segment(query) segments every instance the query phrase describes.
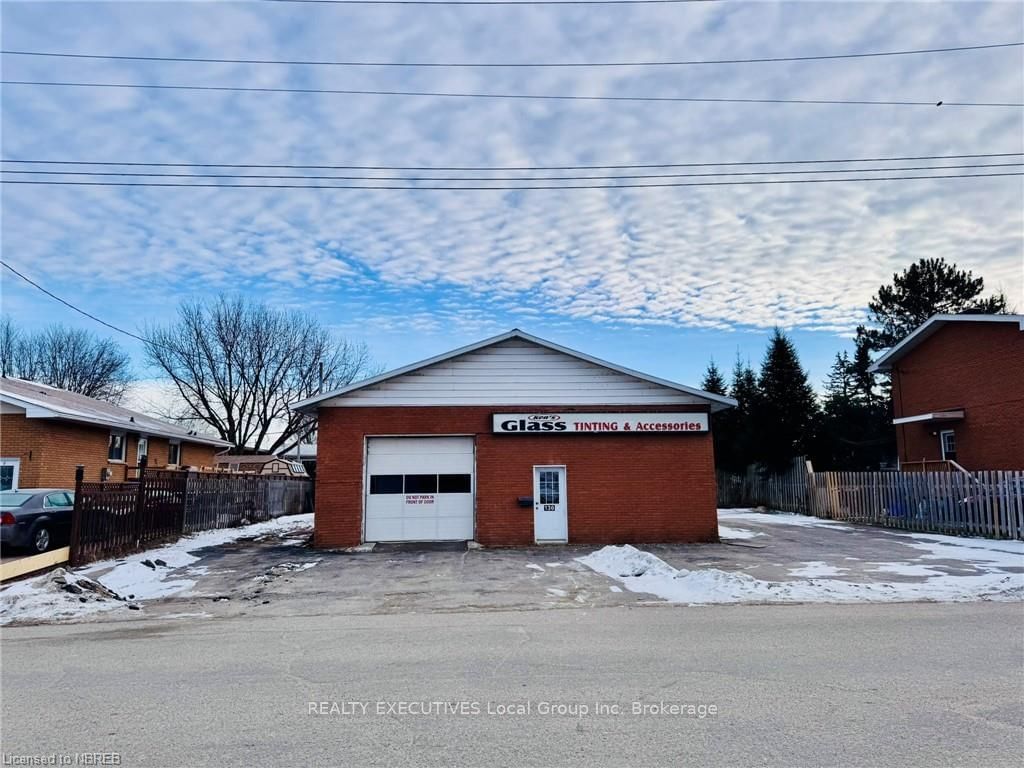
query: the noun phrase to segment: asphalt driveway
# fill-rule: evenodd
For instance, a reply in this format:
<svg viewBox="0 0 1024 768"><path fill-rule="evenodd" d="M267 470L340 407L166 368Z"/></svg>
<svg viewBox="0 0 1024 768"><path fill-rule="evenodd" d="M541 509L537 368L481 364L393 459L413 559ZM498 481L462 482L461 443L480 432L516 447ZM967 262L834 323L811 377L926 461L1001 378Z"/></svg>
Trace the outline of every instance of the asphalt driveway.
<svg viewBox="0 0 1024 768"><path fill-rule="evenodd" d="M468 549L462 545L379 545L371 552L322 551L295 542L301 531L285 541L273 536L226 544L195 552L201 559L186 570L195 585L183 595L144 602L144 614L184 616L367 614L509 611L662 605L664 600L585 566L576 560L600 548L592 546L551 546L510 549ZM1024 546L1019 542L934 537L826 522L799 516L723 511L720 517L721 544L641 546L675 568L746 575L783 585L837 583L897 587L941 579L946 584L966 583L994 570L1005 579L1024 587ZM172 571L168 580L182 575Z"/></svg>

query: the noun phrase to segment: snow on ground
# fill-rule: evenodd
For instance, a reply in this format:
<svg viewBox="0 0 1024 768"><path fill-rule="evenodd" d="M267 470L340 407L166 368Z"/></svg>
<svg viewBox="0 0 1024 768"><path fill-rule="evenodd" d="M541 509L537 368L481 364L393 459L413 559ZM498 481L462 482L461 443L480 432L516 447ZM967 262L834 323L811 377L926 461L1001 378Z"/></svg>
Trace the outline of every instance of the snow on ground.
<svg viewBox="0 0 1024 768"><path fill-rule="evenodd" d="M605 547L577 560L593 570L617 580L629 591L652 594L670 602L694 604L740 603L851 602L959 601L976 600L1024 600L1024 575L995 571L972 576L931 576L919 582L881 583L854 583L833 579L804 579L792 581L763 581L744 573L729 572L714 568L697 570L677 569L654 555L629 545Z"/></svg>
<svg viewBox="0 0 1024 768"><path fill-rule="evenodd" d="M719 537L724 539L745 540L765 535L763 533L741 528L735 528L726 526L719 524Z"/></svg>
<svg viewBox="0 0 1024 768"><path fill-rule="evenodd" d="M205 573L205 567L199 566L176 572L200 559L191 552L240 540L270 535L286 536L291 533L310 528L314 519L311 514L280 518L247 526L208 531L184 537L174 543L121 558L97 562L71 572L61 569L9 585L0 590L0 625L16 621L75 618L102 611L117 609L138 601L187 593L196 583L194 578ZM73 583L95 583L116 595L112 596L89 592L69 591L60 579ZM294 544L302 543L303 538L295 538Z"/></svg>
<svg viewBox="0 0 1024 768"><path fill-rule="evenodd" d="M822 519L810 516L783 512L766 513L750 509L740 508L742 509L718 509L718 520L735 521L744 521L765 524L778 524L809 527L826 527L849 531L853 529L847 524L842 522Z"/></svg>
<svg viewBox="0 0 1024 768"><path fill-rule="evenodd" d="M799 577L820 577L841 575L849 570L849 569L831 565L823 561L811 561L803 563L801 567L793 568L789 569L789 575Z"/></svg>

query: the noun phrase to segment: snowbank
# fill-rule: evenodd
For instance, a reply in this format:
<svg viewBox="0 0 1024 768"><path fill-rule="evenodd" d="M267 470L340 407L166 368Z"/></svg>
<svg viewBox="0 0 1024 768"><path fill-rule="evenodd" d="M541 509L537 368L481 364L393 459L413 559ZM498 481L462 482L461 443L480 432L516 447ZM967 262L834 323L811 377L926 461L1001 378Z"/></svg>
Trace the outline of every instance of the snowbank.
<svg viewBox="0 0 1024 768"><path fill-rule="evenodd" d="M207 531L185 537L171 544L121 558L97 562L73 572L59 569L41 576L11 584L0 590L0 626L14 621L57 620L82 617L90 614L122 608L137 601L187 593L195 584L195 579L186 577L203 575L203 567L180 570L201 559L191 552L240 540L272 535L283 536L310 528L314 519L311 514L280 518L242 527ZM85 588L81 593L66 584L80 585ZM303 538L295 538L293 544L302 544ZM99 589L89 589L90 584L98 585Z"/></svg>
<svg viewBox="0 0 1024 768"><path fill-rule="evenodd" d="M716 569L687 570L675 568L654 555L629 545L605 547L577 560L593 570L618 580L630 591L651 594L670 602L693 604L827 602L833 603L874 602L1001 600L1024 600L1024 575L996 570L973 576L932 576L916 583L854 583L833 579L805 579L781 582L761 581L747 574Z"/></svg>

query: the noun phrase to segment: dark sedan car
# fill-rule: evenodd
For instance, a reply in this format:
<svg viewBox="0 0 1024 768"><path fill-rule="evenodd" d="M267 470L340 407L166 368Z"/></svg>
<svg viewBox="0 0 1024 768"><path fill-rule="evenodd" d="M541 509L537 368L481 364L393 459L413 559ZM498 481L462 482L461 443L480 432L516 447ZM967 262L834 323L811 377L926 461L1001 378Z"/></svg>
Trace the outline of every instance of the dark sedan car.
<svg viewBox="0 0 1024 768"><path fill-rule="evenodd" d="M74 500L74 491L66 489L24 489L16 491L0 491L0 545L5 549L12 548L27 549L35 553L45 552L52 547L66 545L69 538Z"/></svg>

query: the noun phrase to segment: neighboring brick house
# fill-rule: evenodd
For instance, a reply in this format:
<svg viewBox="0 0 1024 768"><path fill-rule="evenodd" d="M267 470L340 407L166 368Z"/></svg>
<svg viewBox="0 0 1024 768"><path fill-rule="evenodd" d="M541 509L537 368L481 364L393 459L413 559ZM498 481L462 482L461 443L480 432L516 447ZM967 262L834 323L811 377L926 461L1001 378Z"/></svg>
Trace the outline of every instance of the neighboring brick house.
<svg viewBox="0 0 1024 768"><path fill-rule="evenodd" d="M953 461L968 470L1024 470L1024 315L935 315L886 353L873 365L873 371L890 373L900 466L913 467L915 462L927 468L930 462Z"/></svg>
<svg viewBox="0 0 1024 768"><path fill-rule="evenodd" d="M84 464L86 481L97 481L105 477L116 481L125 480L127 468L136 467L141 456L146 455L149 466L213 467L215 453L230 445L225 441L196 433L113 404L33 382L0 377L0 484L4 488L74 487L76 465Z"/></svg>
<svg viewBox="0 0 1024 768"><path fill-rule="evenodd" d="M714 459L708 414L736 404L734 400L632 371L515 330L293 405L298 411L318 413L318 462L316 482L315 546L344 547L372 541L457 541L475 539L486 546L528 545L540 542L601 543L714 541L718 539Z"/></svg>

